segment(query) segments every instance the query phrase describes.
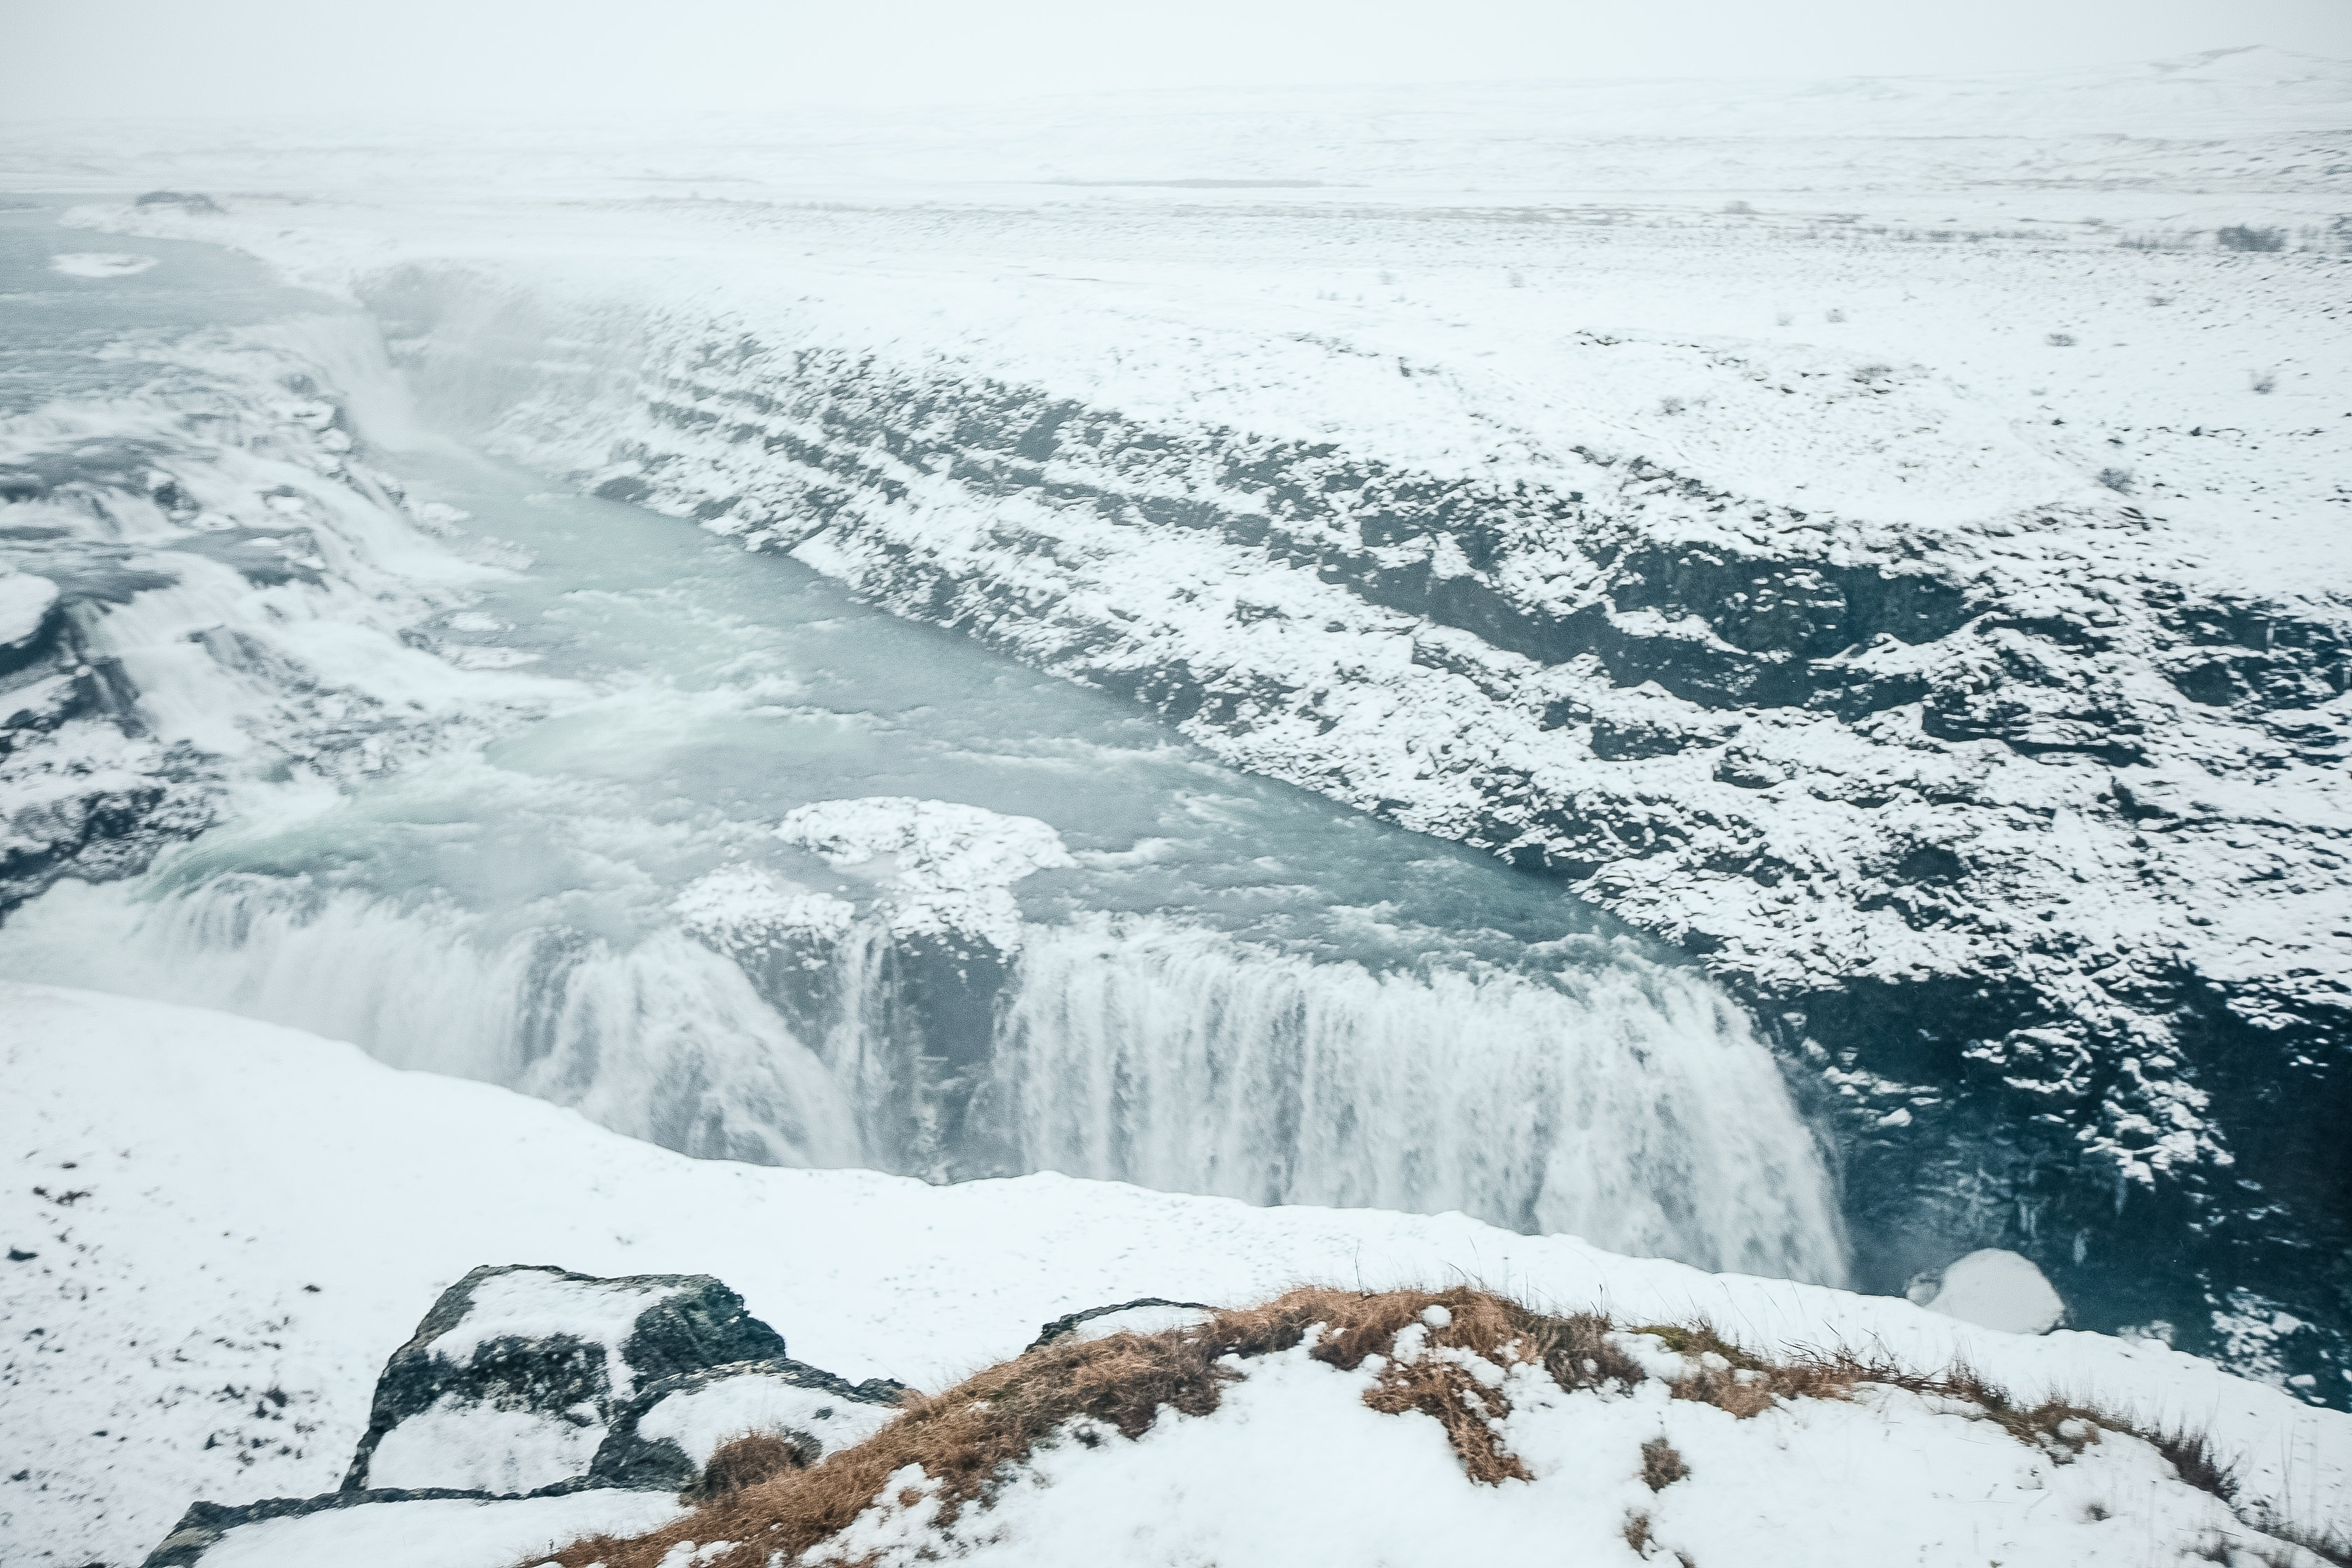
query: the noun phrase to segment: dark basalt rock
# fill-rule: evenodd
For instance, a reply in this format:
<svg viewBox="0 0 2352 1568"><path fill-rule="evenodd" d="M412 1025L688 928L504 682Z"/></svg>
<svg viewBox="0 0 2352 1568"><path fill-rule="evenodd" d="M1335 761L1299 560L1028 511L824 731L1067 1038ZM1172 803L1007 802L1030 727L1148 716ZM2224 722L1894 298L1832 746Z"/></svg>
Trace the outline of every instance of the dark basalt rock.
<svg viewBox="0 0 2352 1568"><path fill-rule="evenodd" d="M696 1465L674 1441L641 1439L637 1423L667 1399L748 1377L777 1380L847 1405L896 1408L908 1392L905 1384L878 1377L856 1384L784 1356L782 1336L744 1310L740 1296L709 1275L652 1275L603 1279L545 1266L506 1265L478 1267L435 1301L409 1342L394 1353L378 1384L371 1423L342 1489L309 1499L273 1499L240 1505L196 1501L145 1562L144 1568L191 1568L232 1531L246 1525L353 1507L439 1500L498 1502L604 1489L680 1490L698 1481ZM389 1430L452 1393L477 1406L528 1410L561 1418L585 1402L610 1427L585 1472L525 1492L446 1487L372 1487L366 1478L370 1458ZM578 1315L610 1314L612 1290L636 1289L651 1295L620 1342L617 1366L607 1366L603 1340L584 1338L552 1322L543 1335L502 1334L484 1342L461 1363L431 1352L431 1344L474 1317L488 1287L514 1275L542 1275L549 1285L575 1287L583 1297ZM804 1463L813 1462L825 1447L822 1436L790 1429L781 1434ZM635 1377L635 1390L616 1398L612 1394L616 1369ZM548 1316L565 1316L559 1300Z"/></svg>
<svg viewBox="0 0 2352 1568"><path fill-rule="evenodd" d="M674 1395L694 1394L743 1378L768 1379L824 1394L845 1404L895 1408L908 1393L907 1385L889 1379L869 1379L856 1384L830 1373L782 1356L705 1368L656 1380L614 1408L610 1430L596 1453L588 1474L589 1486L684 1491L698 1479L696 1461L672 1438L643 1438L637 1429L642 1418ZM794 1428L781 1434L800 1451L802 1464L814 1463L825 1447L821 1435Z"/></svg>
<svg viewBox="0 0 2352 1568"><path fill-rule="evenodd" d="M452 1407L526 1411L583 1426L611 1424L618 1387L640 1388L660 1379L732 1362L784 1358L786 1342L773 1329L746 1312L740 1297L712 1276L648 1275L607 1279L546 1266L505 1265L478 1267L443 1294L423 1319L411 1341L394 1352L377 1384L370 1421L343 1485L348 1491L368 1489L372 1462L386 1436L446 1398ZM618 1348L618 1364L608 1364L607 1344L552 1321L542 1333L503 1333L471 1347L461 1361L436 1352L434 1342L461 1329L477 1310L477 1300L503 1279L527 1273L578 1288L583 1317L612 1314L611 1294L626 1289L649 1294Z"/></svg>
<svg viewBox="0 0 2352 1568"><path fill-rule="evenodd" d="M144 207L152 206L177 206L191 214L218 214L224 210L209 196L200 193L186 193L165 190L157 190L142 194L135 199L134 205Z"/></svg>
<svg viewBox="0 0 2352 1568"><path fill-rule="evenodd" d="M1203 1303L1153 1298L1143 1298L1074 1312L1054 1320L1042 1326L1035 1339L1024 1349L1024 1354L1038 1350L1075 1332L1084 1324L1097 1319L1140 1308L1160 1307L1208 1311L1219 1310Z"/></svg>
<svg viewBox="0 0 2352 1568"><path fill-rule="evenodd" d="M231 1531L245 1525L370 1504L442 1500L505 1500L488 1493L447 1489L381 1489L337 1491L306 1499L274 1499L241 1505L226 1505L204 1501L193 1502L168 1535L143 1561L142 1568L191 1568Z"/></svg>
<svg viewBox="0 0 2352 1568"><path fill-rule="evenodd" d="M1591 746L1594 755L1606 760L1631 760L1676 754L1684 751L1723 743L1724 736L1643 720L1621 721L1597 718L1592 722Z"/></svg>

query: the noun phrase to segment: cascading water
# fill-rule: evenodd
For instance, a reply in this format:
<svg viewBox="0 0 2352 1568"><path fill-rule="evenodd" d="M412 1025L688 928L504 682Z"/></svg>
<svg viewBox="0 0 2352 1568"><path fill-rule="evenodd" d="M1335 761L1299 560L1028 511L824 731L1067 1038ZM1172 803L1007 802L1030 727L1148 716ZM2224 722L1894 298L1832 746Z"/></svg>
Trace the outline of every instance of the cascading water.
<svg viewBox="0 0 2352 1568"><path fill-rule="evenodd" d="M1397 973L1246 951L1199 929L1155 920L1087 922L1040 932L1027 943L998 1032L990 1090L1018 1165L1270 1202L1466 1212L1521 1230L1576 1233L1608 1247L1776 1277L1832 1278L1839 1268L1828 1189L1769 1056L1720 994L1688 973L1623 955L1605 965L1528 974L1484 968Z"/></svg>
<svg viewBox="0 0 2352 1568"><path fill-rule="evenodd" d="M1832 1184L1767 1050L1714 986L1536 878L1220 766L1133 710L866 608L793 561L740 553L675 521L567 493L421 437L363 321L330 314L171 352L205 374L203 399L278 436L226 442L179 418L188 396L150 392L145 468L47 493L42 560L135 551L146 586L76 607L82 648L129 671L145 730L214 770L222 822L137 879L60 884L0 926L0 973L205 1004L352 1040L393 1064L503 1082L689 1153L796 1164L867 1164L944 1180L1045 1169L1250 1199L1445 1210L1718 1268L1836 1281L1844 1268ZM363 435L407 431L396 478L304 440L354 422ZM306 413L271 420L298 382Z"/></svg>

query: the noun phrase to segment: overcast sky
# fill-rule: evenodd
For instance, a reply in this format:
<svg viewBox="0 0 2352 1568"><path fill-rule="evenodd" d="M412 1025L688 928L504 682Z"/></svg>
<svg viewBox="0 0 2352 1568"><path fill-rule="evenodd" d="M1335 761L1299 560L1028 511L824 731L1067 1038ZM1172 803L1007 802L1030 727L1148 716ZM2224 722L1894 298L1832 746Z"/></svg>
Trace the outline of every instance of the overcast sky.
<svg viewBox="0 0 2352 1568"><path fill-rule="evenodd" d="M1260 85L1520 78L1818 76L1961 72L2097 65L2252 43L2352 58L2352 0L1461 0L1408 5L1384 0L1182 0L1149 6L1059 0L909 0L867 5L769 0L0 0L10 62L0 112L16 116L200 116L231 121L288 117L585 119L696 110L989 100L1060 92L1223 84Z"/></svg>

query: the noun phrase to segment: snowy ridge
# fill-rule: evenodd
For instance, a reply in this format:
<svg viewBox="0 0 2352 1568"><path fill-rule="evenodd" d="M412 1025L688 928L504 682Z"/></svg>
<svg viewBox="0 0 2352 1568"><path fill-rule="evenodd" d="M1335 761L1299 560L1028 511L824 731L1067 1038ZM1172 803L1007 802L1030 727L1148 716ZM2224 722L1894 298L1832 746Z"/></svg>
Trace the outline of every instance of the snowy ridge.
<svg viewBox="0 0 2352 1568"><path fill-rule="evenodd" d="M0 1106L23 1174L0 1195L7 1244L29 1254L0 1276L9 1320L45 1331L10 1348L0 1416L35 1456L35 1478L0 1489L8 1537L27 1551L130 1558L155 1543L191 1497L302 1496L331 1489L359 1432L381 1358L439 1290L485 1258L550 1257L606 1276L665 1270L718 1273L803 1354L850 1377L888 1373L932 1388L1022 1349L1042 1322L1075 1309L1145 1295L1247 1302L1315 1277L1370 1289L1469 1276L1556 1309L1598 1306L1630 1322L1702 1315L1759 1351L1844 1342L1929 1371L1960 1358L2028 1398L2055 1390L2111 1404L2148 1423L2202 1425L2242 1466L2242 1505L2324 1521L2352 1503L2352 1422L2158 1345L2069 1331L2029 1339L1982 1330L1891 1300L1613 1257L1568 1237L1528 1237L1447 1216L1247 1205L1045 1175L941 1188L868 1173L791 1171L693 1161L598 1130L571 1112L492 1088L387 1069L351 1047L221 1015L38 987L8 986L0 1014L0 1058L15 1090ZM1721 1440L1675 1426L1692 1465L1727 1478L1742 1461L1701 1446ZM1350 1389L1323 1367L1298 1373L1329 1380L1307 1408L1341 1417ZM1213 1421L1174 1441L1247 1456ZM1635 1443L1657 1433L1658 1414L1639 1404L1619 1407ZM1912 1416L1860 1408L1874 1430L1907 1432ZM1997 1467L2033 1462L2022 1448L1979 1452ZM1526 1452L1541 1452L1543 1416L1530 1414ZM1290 1377L1269 1367L1269 1394Z"/></svg>

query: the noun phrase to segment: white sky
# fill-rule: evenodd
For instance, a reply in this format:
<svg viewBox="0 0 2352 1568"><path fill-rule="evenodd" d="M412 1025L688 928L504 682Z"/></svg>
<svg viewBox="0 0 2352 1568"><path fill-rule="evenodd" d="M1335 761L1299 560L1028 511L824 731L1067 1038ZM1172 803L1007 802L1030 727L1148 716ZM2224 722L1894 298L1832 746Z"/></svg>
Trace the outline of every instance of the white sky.
<svg viewBox="0 0 2352 1568"><path fill-rule="evenodd" d="M1191 0L1149 6L1070 0L0 0L0 36L8 39L0 116L198 117L230 122L280 119L609 119L687 110L991 100L1050 93L1191 86L1608 77L1789 77L1972 72L2118 63L2254 42L2336 58L2352 57L2352 0L1462 0L1406 5L1389 0Z"/></svg>

